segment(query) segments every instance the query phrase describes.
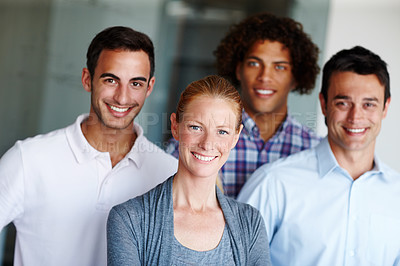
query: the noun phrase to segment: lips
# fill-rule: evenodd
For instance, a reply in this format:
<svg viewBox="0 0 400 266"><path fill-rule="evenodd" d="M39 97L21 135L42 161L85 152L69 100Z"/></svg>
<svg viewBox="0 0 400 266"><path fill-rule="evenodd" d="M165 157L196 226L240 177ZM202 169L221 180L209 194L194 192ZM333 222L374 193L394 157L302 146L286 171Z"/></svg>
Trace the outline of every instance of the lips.
<svg viewBox="0 0 400 266"><path fill-rule="evenodd" d="M128 114L132 108L133 107L118 107L114 105L108 104L106 104L106 105L112 114L116 117L122 117Z"/></svg>
<svg viewBox="0 0 400 266"><path fill-rule="evenodd" d="M255 93L260 96L269 96L274 94L275 92L274 90L268 89L254 89Z"/></svg>
<svg viewBox="0 0 400 266"><path fill-rule="evenodd" d="M114 111L122 113L127 111L129 108L130 107L123 108L119 108L115 106L109 105L110 108Z"/></svg>
<svg viewBox="0 0 400 266"><path fill-rule="evenodd" d="M209 162L215 159L218 156L207 156L201 155L193 152L191 153L195 156L194 157L201 161L208 162Z"/></svg>
<svg viewBox="0 0 400 266"><path fill-rule="evenodd" d="M357 134L363 133L368 129L366 128L345 128L346 131L350 133Z"/></svg>

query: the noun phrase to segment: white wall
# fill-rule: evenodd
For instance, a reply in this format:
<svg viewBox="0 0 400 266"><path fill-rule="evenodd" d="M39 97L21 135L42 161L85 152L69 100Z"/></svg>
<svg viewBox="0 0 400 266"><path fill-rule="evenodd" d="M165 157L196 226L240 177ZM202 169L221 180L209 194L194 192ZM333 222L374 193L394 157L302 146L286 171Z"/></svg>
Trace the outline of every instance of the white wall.
<svg viewBox="0 0 400 266"><path fill-rule="evenodd" d="M324 54L325 62L334 54L339 50L350 48L356 45L364 46L377 54L388 64L388 68L391 80L391 89L392 99L388 114L383 123L381 132L377 142L376 151L378 156L387 164L398 171L400 171L400 161L397 154L400 150L400 142L399 137L400 125L399 120L396 116L400 113L400 28L400 1L396 0L331 0L331 5L329 14L327 36ZM325 135L326 131L321 112L319 111L318 131L321 135Z"/></svg>

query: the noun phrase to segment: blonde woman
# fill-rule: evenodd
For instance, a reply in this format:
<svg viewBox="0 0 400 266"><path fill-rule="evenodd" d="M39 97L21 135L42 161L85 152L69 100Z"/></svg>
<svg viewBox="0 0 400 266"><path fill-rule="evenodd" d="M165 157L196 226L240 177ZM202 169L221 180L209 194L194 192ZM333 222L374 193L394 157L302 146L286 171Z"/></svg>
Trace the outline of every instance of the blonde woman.
<svg viewBox="0 0 400 266"><path fill-rule="evenodd" d="M238 92L229 82L218 76L208 76L189 85L181 95L176 112L171 115L171 128L174 138L179 141L179 163L177 173L166 181L142 196L130 200L113 208L110 213L108 223L108 265L261 265L270 265L270 259L267 235L262 217L257 210L250 206L226 197L215 185L219 170L228 158L230 150L235 146L242 128L241 117L242 106ZM156 161L153 167L157 167Z"/></svg>

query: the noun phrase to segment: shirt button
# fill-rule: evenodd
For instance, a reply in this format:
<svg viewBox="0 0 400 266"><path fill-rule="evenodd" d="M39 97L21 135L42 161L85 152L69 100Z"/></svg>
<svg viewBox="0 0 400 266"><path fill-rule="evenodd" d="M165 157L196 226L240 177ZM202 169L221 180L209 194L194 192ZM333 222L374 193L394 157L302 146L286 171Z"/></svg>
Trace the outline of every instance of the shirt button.
<svg viewBox="0 0 400 266"><path fill-rule="evenodd" d="M349 256L352 257L356 256L355 255L355 251L354 250L350 250L349 252Z"/></svg>

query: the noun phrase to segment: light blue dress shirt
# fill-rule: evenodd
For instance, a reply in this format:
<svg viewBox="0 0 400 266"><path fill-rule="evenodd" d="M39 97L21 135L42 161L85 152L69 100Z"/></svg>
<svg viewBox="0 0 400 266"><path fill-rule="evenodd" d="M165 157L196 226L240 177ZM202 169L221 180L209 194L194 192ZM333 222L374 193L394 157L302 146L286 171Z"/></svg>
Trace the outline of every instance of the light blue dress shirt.
<svg viewBox="0 0 400 266"><path fill-rule="evenodd" d="M400 174L391 169L376 158L374 169L365 173L354 181L345 169L339 166L331 150L326 138L315 148L301 152L260 167L251 177L244 187L239 195L238 200L250 204L259 209L265 220L269 239L271 257L273 265L297 265L301 266L310 265L380 265L400 265Z"/></svg>

